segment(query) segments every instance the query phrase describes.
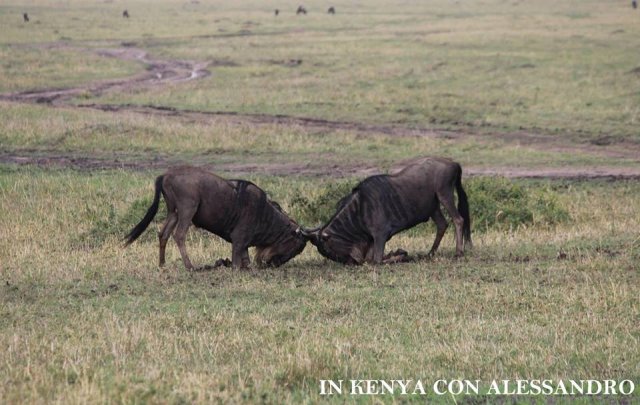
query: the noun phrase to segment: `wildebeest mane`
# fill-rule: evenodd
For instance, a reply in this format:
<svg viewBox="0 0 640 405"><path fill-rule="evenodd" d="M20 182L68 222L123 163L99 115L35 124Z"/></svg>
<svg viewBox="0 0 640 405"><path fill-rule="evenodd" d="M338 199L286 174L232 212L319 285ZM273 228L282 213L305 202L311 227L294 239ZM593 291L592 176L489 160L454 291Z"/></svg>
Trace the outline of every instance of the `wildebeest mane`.
<svg viewBox="0 0 640 405"><path fill-rule="evenodd" d="M367 240L372 237L363 230L367 227L362 222L362 217L345 211L349 209L353 204L357 204L365 213L374 206L373 202L384 202L380 205L384 210L386 217L396 221L405 221L409 215L406 211L402 204L402 200L398 193L391 183L388 175L376 175L366 179L353 188L351 193L339 201L337 205L338 209L332 218L328 221L329 227L343 237L350 239L364 236L366 234Z"/></svg>
<svg viewBox="0 0 640 405"><path fill-rule="evenodd" d="M244 180L230 180L234 185L236 192L236 207L244 207L251 201L251 197L249 187L257 192L259 197L258 203L255 209L255 216L254 221L259 224L256 234L259 236L255 243L265 243L270 242L274 239L278 239L284 235L287 230L285 226L290 220L279 204L269 199L264 191L252 182Z"/></svg>
<svg viewBox="0 0 640 405"><path fill-rule="evenodd" d="M256 217L260 219L263 215L267 205L267 199L266 195L263 190L250 181L242 180L232 180L235 182L236 196L236 206L241 207L246 206L250 200L250 195L248 189L249 187L253 186L255 190L257 190L259 194L259 200L258 205L256 208Z"/></svg>
<svg viewBox="0 0 640 405"><path fill-rule="evenodd" d="M378 175L367 178L354 187L350 194L341 199L338 203L336 212L328 222L328 226L336 235L346 240L358 240L363 237L370 241L371 236L365 231L366 227L361 216L354 214L362 203L378 194L384 194L388 193L390 189L393 191L386 175Z"/></svg>
<svg viewBox="0 0 640 405"><path fill-rule="evenodd" d="M260 204L258 213L258 217L262 215L268 204L281 213L287 216L287 214L282 208L279 203L270 199L264 191L259 187L253 183L249 181L245 180L234 179L228 181L234 183L234 187L236 191L236 203L241 204L246 201L247 195L246 195L248 187L253 186L259 192L260 196Z"/></svg>

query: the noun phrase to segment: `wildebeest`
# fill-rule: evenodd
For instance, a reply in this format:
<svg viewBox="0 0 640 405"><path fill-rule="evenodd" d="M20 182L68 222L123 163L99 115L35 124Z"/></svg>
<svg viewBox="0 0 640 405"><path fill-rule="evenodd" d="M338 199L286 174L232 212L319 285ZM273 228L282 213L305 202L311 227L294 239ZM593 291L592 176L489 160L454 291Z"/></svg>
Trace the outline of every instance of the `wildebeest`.
<svg viewBox="0 0 640 405"><path fill-rule="evenodd" d="M25 22L29 22L29 18L28 13L23 13L23 21Z"/></svg>
<svg viewBox="0 0 640 405"><path fill-rule="evenodd" d="M251 182L242 180L226 180L200 168L184 166L171 169L156 179L154 200L143 219L137 224L125 238L127 246L137 239L146 229L157 213L161 193L167 205L167 217L159 234L159 263L162 267L165 262L165 249L168 240L175 228L174 237L186 268L194 269L185 249L185 239L188 228L192 223L197 227L205 229L232 243L232 267L247 267L250 262L248 247L256 246L255 260L259 265L278 266L284 264L303 250L307 241L296 232L298 225L285 214L276 203L268 199L264 191Z"/></svg>
<svg viewBox="0 0 640 405"><path fill-rule="evenodd" d="M332 5L330 8L329 6L328 12L327 10L328 14L330 14L334 15L335 13L335 9Z"/></svg>
<svg viewBox="0 0 640 405"><path fill-rule="evenodd" d="M306 8L301 5L297 8L296 15L304 14L305 16L307 13L307 12Z"/></svg>
<svg viewBox="0 0 640 405"><path fill-rule="evenodd" d="M420 159L393 174L372 176L359 183L351 192L338 203L337 211L327 224L312 230L300 228L299 232L313 243L322 255L332 260L347 264L380 263L387 258L384 254L385 243L395 234L432 218L437 228L436 236L429 255L434 255L448 226L440 208L440 203L444 206L454 222L456 230L456 256L462 256L465 240L471 248L471 223L467 197L461 183L462 170L459 164L448 159L430 157ZM458 208L456 209L454 201L454 187L458 195Z"/></svg>
<svg viewBox="0 0 640 405"><path fill-rule="evenodd" d="M637 2L636 0L632 0L632 7L635 9L637 9Z"/></svg>
<svg viewBox="0 0 640 405"><path fill-rule="evenodd" d="M124 10L122 14L123 19L124 18L128 18L130 17L128 11L129 10Z"/></svg>
<svg viewBox="0 0 640 405"><path fill-rule="evenodd" d="M274 11L274 15L277 16L278 16L280 11L278 10L280 9L275 9Z"/></svg>

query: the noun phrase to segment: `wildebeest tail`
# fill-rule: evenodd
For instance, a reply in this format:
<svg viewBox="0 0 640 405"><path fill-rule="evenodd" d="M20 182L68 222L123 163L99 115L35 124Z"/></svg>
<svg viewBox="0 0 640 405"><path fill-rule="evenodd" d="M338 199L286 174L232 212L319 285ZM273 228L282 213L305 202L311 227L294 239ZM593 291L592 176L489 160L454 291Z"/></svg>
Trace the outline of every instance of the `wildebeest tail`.
<svg viewBox="0 0 640 405"><path fill-rule="evenodd" d="M456 189L458 196L458 210L464 221L463 228L463 236L465 241L471 249L472 246L471 233L471 221L468 200L466 193L462 186L461 179L462 173L460 169L456 182Z"/></svg>
<svg viewBox="0 0 640 405"><path fill-rule="evenodd" d="M158 176L155 182L155 192L154 199L152 203L144 217L130 232L125 238L125 247L127 246L137 239L146 229L152 221L157 213L159 206L160 197L162 192L162 188L163 176Z"/></svg>

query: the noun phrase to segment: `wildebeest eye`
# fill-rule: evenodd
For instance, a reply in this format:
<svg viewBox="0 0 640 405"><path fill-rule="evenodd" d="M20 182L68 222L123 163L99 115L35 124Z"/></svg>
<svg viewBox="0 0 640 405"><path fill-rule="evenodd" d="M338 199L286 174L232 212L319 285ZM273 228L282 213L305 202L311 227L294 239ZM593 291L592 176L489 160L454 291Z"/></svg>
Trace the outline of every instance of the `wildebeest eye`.
<svg viewBox="0 0 640 405"><path fill-rule="evenodd" d="M322 240L325 241L329 239L330 237L330 235L328 233L324 232L322 232L321 235L320 234Z"/></svg>

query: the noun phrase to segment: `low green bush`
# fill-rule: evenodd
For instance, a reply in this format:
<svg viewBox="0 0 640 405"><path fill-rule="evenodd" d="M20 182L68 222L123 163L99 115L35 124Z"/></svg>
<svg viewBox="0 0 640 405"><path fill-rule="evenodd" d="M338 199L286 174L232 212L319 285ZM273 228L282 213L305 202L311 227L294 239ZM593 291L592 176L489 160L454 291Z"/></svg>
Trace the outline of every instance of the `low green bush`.
<svg viewBox="0 0 640 405"><path fill-rule="evenodd" d="M468 196L474 232L492 229L506 230L523 226L535 225L548 226L566 222L570 217L568 211L561 205L557 193L547 185L513 181L505 178L495 177L481 177L471 179L463 185Z"/></svg>
<svg viewBox="0 0 640 405"><path fill-rule="evenodd" d="M299 223L307 226L318 225L328 222L335 213L338 203L342 198L351 193L352 189L357 183L353 181L346 181L327 182L319 186L315 196L310 196L300 191L290 200L291 214Z"/></svg>
<svg viewBox="0 0 640 405"><path fill-rule="evenodd" d="M88 231L80 234L76 241L76 245L92 248L100 246L110 237L122 238L124 243L124 238L136 224L140 222L153 202L153 196L146 196L135 200L123 213L119 214L113 204L104 207L99 209L87 206L86 214L93 225ZM162 199L156 216L153 221L161 223L166 219L166 207ZM140 236L138 240L148 242L157 240L156 232L147 230Z"/></svg>
<svg viewBox="0 0 640 405"><path fill-rule="evenodd" d="M559 201L558 194L548 185L509 180L504 178L483 177L469 179L464 185L469 201L473 232L482 232L493 229L508 230L523 226L550 226L567 221L570 217L568 212ZM289 207L288 214L303 226L312 227L327 223L335 213L339 201L351 192L357 181L325 181L314 187L302 183L290 193L290 197L278 202L284 203ZM146 196L136 200L123 211L117 210L113 204L98 208L88 206L85 214L93 225L88 231L79 235L76 241L77 245L90 248L99 246L112 237L123 238L144 216L152 201L152 196ZM166 216L166 208L162 199L155 221L162 223ZM157 237L155 232L145 232L139 239L145 242L155 241ZM424 233L424 225L412 228L411 233L418 235Z"/></svg>
<svg viewBox="0 0 640 405"><path fill-rule="evenodd" d="M464 183L464 187L468 196L474 232L493 229L506 230L522 226L536 225L549 226L567 221L570 217L568 212L560 203L557 193L548 185L514 181L505 178L493 177L472 178ZM311 197L300 193L290 201L291 215L302 224L309 225L317 225L326 223L335 213L337 204L341 198L349 194L356 183L352 181L328 182L318 187L316 195Z"/></svg>

